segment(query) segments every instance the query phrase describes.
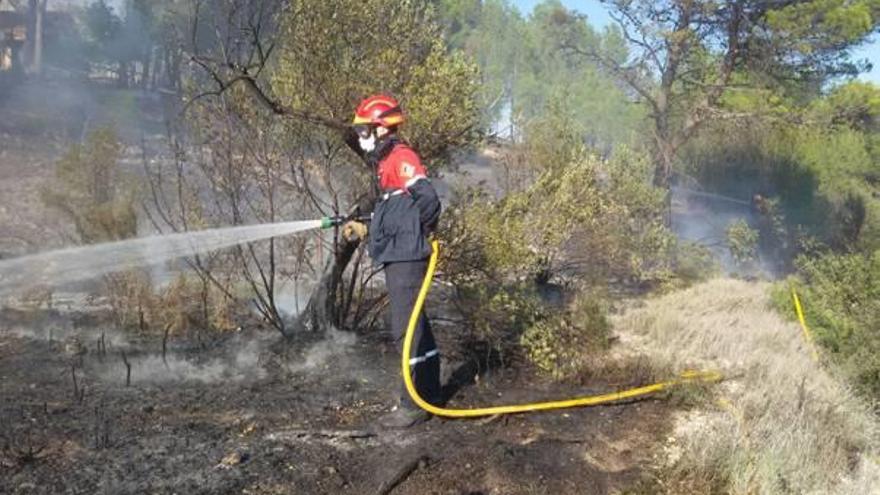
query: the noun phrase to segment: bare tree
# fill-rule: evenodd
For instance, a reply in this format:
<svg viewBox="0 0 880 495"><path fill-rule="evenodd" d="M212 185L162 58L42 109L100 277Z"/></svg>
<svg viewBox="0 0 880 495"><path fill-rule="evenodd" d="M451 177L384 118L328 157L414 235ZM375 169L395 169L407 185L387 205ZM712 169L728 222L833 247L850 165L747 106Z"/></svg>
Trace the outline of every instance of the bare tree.
<svg viewBox="0 0 880 495"><path fill-rule="evenodd" d="M294 199L299 202L299 212L313 217L346 213L356 207L369 212L376 194L353 130L337 116L348 116L356 102L368 92L387 90L405 97L408 91L419 91L420 100L412 99L415 109L423 101L420 118L408 127L411 139L426 157L440 158L457 144L468 142L476 122L476 109L473 105L473 70L466 62L452 59L441 44L441 28L430 21L430 2L415 2L402 7L375 0L347 6L312 0L287 2L276 0L207 2L194 0L178 31L192 70L188 76L191 89L183 108L192 132L198 136L197 149L211 149L196 161L207 179L212 198L220 191L222 200L213 204L212 209L225 212L235 224L251 218L266 221L292 218L280 208ZM274 244L269 244L268 253L259 254L244 246L238 256L239 264L246 263L245 278L250 280L261 313L287 335L295 328L320 331L330 326L354 326L371 319L371 310L382 304L367 288L373 281L375 270L366 270L364 251L359 242L349 242L335 235L324 248L333 252L322 271L319 283L300 318L292 326L281 323L273 299L278 267ZM404 27L377 39L375 35L382 23L395 16ZM385 74L384 86L376 88L376 79L367 67ZM438 85L438 71L450 82ZM297 81L298 89L290 91L290 81ZM447 101L443 106L430 106L436 101Z"/></svg>

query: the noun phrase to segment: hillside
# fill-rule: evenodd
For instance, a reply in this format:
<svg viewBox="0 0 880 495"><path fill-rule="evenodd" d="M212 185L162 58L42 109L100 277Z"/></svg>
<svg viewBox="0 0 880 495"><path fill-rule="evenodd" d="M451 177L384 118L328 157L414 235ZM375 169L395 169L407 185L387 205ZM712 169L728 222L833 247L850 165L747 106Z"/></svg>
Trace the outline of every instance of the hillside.
<svg viewBox="0 0 880 495"><path fill-rule="evenodd" d="M685 290L649 300L644 306L619 316L615 326L621 338L621 347L646 356L661 367L717 367L728 377L698 409L676 414L673 430L662 448L661 467L673 484L666 488L672 493L704 493L711 491L738 493L876 493L880 488L880 472L875 455L878 444L876 420L865 403L860 402L838 379L812 359L796 323L785 321L769 307L769 284L719 278Z"/></svg>

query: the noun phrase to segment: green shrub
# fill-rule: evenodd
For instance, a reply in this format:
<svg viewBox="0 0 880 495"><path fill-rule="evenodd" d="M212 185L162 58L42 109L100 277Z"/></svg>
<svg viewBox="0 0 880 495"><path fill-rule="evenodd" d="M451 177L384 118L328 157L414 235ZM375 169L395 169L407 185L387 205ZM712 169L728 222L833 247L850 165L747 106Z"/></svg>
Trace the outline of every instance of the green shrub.
<svg viewBox="0 0 880 495"><path fill-rule="evenodd" d="M541 369L559 377L567 376L579 366L579 355L603 342L607 331L602 302L580 296L562 315L543 306L536 291L541 284L554 283L573 294L592 294L611 283L621 286L661 287L674 277L675 238L662 222L664 194L650 185L651 170L645 158L622 148L610 160L603 160L581 148L573 151L574 161L564 165L552 163L538 173L534 183L496 200L478 189L460 190L444 215L442 273L455 289L456 303L474 336L503 354L518 351Z"/></svg>
<svg viewBox="0 0 880 495"><path fill-rule="evenodd" d="M448 264L456 271L465 262L464 272L470 269L498 276L523 280L541 275L546 281L560 274L577 280L581 285L604 284L610 279L624 283L658 285L671 277L675 250L675 237L663 224L664 192L651 186L649 162L642 156L622 148L609 160L603 160L581 149L573 163L544 170L530 187L496 200L475 189L461 191L446 216L447 257L453 260Z"/></svg>
<svg viewBox="0 0 880 495"><path fill-rule="evenodd" d="M42 198L45 204L58 210L74 224L81 241L86 244L134 237L137 231L136 199L131 182L122 170L118 163L122 156L122 144L112 129L105 127L93 131L88 137L84 145L73 144L56 164L55 181L43 189Z"/></svg>
<svg viewBox="0 0 880 495"><path fill-rule="evenodd" d="M747 222L743 219L739 219L730 223L726 230L726 234L727 242L731 255L738 264L743 265L753 262L757 259L758 231L750 228Z"/></svg>
<svg viewBox="0 0 880 495"><path fill-rule="evenodd" d="M765 123L746 130L715 123L687 146L682 153L683 171L708 190L745 201L761 197L760 203L753 202L759 213L760 248L788 269L794 257L804 252L798 249L802 236L812 237L824 244L840 251L857 249L869 252L880 247L880 192L876 164L878 159L876 131L829 123L822 125L793 126Z"/></svg>
<svg viewBox="0 0 880 495"><path fill-rule="evenodd" d="M567 311L538 320L523 333L520 339L520 343L529 361L543 371L558 379L566 378L579 372L586 363L588 356L607 346L610 327L601 299L581 294Z"/></svg>
<svg viewBox="0 0 880 495"><path fill-rule="evenodd" d="M533 287L525 283L497 285L487 282L463 283L457 287L457 304L460 311L468 320L472 338L487 345L487 351L496 353L502 363L519 353L518 338L524 331L546 318L546 313Z"/></svg>
<svg viewBox="0 0 880 495"><path fill-rule="evenodd" d="M717 261L709 248L698 243L692 242L679 242L676 247L675 279L679 285L687 286L700 281L706 280L719 271L719 265Z"/></svg>
<svg viewBox="0 0 880 495"><path fill-rule="evenodd" d="M825 348L831 358L853 382L858 388L873 398L880 397L880 249L872 254L827 254L813 258L801 257L796 262L799 278L789 281L795 286L802 304L807 322L818 344ZM774 292L774 301L780 311L786 314L794 315L791 296L787 286L780 284Z"/></svg>

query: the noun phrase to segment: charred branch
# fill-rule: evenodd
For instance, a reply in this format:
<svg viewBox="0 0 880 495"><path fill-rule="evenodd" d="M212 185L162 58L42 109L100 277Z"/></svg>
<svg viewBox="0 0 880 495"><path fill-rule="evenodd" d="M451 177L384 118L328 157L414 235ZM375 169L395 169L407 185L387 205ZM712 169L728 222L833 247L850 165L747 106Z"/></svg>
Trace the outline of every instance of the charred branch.
<svg viewBox="0 0 880 495"><path fill-rule="evenodd" d="M125 351L123 349L120 353L122 360L126 368L126 387L130 386L131 382L131 365L127 358Z"/></svg>

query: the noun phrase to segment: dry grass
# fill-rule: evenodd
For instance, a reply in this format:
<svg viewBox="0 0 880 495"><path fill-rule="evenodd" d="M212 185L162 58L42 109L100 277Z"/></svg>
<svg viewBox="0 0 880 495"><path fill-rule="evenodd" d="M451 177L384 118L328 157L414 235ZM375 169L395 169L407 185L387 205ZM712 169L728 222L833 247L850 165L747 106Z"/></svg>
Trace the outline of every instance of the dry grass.
<svg viewBox="0 0 880 495"><path fill-rule="evenodd" d="M615 327L624 347L646 354L660 367L721 369L729 379L717 387L717 406L680 413L674 433L665 446L661 466L667 493L781 494L786 493L880 493L880 472L875 455L878 444L878 426L869 408L825 368L815 363L801 339L798 327L783 320L769 308L768 285L727 279L716 279L689 289L655 299L616 318Z"/></svg>

